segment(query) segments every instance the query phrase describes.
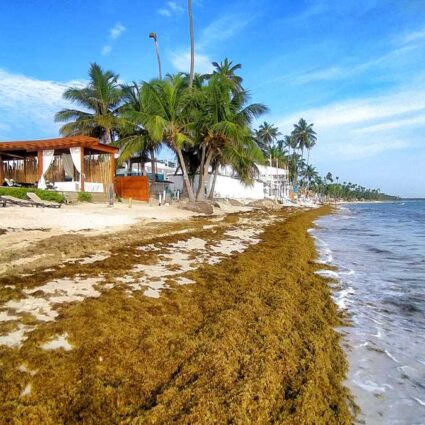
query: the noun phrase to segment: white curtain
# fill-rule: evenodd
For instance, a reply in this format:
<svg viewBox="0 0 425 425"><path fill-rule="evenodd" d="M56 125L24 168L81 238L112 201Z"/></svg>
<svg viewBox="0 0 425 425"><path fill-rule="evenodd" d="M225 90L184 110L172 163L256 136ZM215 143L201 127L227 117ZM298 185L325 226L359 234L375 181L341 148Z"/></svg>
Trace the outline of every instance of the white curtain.
<svg viewBox="0 0 425 425"><path fill-rule="evenodd" d="M72 158L70 154L63 154L63 160L64 168L66 175L72 177L72 182L74 179L74 167Z"/></svg>
<svg viewBox="0 0 425 425"><path fill-rule="evenodd" d="M70 148L70 152L72 159L73 163L79 174L80 187L81 189L81 181L82 177L81 170L81 148L79 147L72 147Z"/></svg>
<svg viewBox="0 0 425 425"><path fill-rule="evenodd" d="M80 174L81 176L81 148L79 147L71 147L70 150L71 157L75 167Z"/></svg>
<svg viewBox="0 0 425 425"><path fill-rule="evenodd" d="M54 150L43 150L42 155L43 160L43 164L42 175L38 183L38 188L45 189L46 187L46 183L44 177L54 159Z"/></svg>

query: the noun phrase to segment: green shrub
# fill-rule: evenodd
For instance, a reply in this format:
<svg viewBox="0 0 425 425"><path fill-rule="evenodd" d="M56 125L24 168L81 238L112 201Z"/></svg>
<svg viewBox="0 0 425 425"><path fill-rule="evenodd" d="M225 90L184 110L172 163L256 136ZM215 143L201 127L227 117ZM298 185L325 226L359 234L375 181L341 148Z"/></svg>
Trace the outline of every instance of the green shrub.
<svg viewBox="0 0 425 425"><path fill-rule="evenodd" d="M27 200L28 198L26 194L29 192L33 192L37 194L42 200L51 201L62 203L66 200L62 193L54 191L49 191L40 189L19 187L0 187L0 196L3 195L13 196L14 197Z"/></svg>
<svg viewBox="0 0 425 425"><path fill-rule="evenodd" d="M92 202L92 197L91 193L85 192L78 192L78 194L77 198L79 202Z"/></svg>

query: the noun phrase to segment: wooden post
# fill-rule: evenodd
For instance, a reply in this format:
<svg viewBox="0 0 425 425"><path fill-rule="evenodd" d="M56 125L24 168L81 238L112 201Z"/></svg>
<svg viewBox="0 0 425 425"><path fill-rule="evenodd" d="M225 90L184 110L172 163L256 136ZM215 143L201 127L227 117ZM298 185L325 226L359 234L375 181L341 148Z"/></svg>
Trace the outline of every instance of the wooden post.
<svg viewBox="0 0 425 425"><path fill-rule="evenodd" d="M42 176L43 172L43 155L41 150L40 150L38 151L37 152L37 156L38 160L37 165L37 185L40 180Z"/></svg>
<svg viewBox="0 0 425 425"><path fill-rule="evenodd" d="M0 186L3 185L5 176L4 177L3 163L3 159L1 155L0 156Z"/></svg>
<svg viewBox="0 0 425 425"><path fill-rule="evenodd" d="M30 183L28 182L27 181L27 176L26 178L27 173L26 171L27 161L27 157L25 154L23 161L23 165L24 179L24 183Z"/></svg>
<svg viewBox="0 0 425 425"><path fill-rule="evenodd" d="M81 170L80 183L81 181L80 191L84 191L84 186L85 172L85 168L84 151L84 147L80 147L81 153L80 151L81 157L81 163L80 163Z"/></svg>
<svg viewBox="0 0 425 425"><path fill-rule="evenodd" d="M110 161L109 160L110 170L110 183L112 186L112 190L114 193L114 189L115 171L115 157L113 153L109 155ZM104 188L107 190L109 190L109 188Z"/></svg>

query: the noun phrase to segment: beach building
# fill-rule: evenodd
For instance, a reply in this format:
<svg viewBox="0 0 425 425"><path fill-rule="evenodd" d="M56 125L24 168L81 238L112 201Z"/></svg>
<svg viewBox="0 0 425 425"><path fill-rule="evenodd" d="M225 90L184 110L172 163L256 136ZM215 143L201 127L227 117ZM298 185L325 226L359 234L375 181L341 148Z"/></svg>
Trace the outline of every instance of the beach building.
<svg viewBox="0 0 425 425"><path fill-rule="evenodd" d="M96 193L106 193L114 182L115 172L115 156L118 152L118 148L101 143L97 138L86 136L73 136L42 140L0 142L0 184L10 184L11 180L15 184L26 187L36 187L44 189L49 188L64 192L78 192L82 191Z"/></svg>
<svg viewBox="0 0 425 425"><path fill-rule="evenodd" d="M290 195L292 188L289 181L288 170L283 168L257 165L258 173L255 177L252 185L247 185L242 182L233 168L230 166L219 167L216 173L210 173L205 188L205 193L208 194L213 186L214 196L218 198L243 199L250 199L255 200L268 198L282 201L290 199ZM173 191L183 191L183 178L181 174L169 173L166 178L171 182L170 189ZM195 176L194 185L194 190L197 191L199 183L199 176Z"/></svg>

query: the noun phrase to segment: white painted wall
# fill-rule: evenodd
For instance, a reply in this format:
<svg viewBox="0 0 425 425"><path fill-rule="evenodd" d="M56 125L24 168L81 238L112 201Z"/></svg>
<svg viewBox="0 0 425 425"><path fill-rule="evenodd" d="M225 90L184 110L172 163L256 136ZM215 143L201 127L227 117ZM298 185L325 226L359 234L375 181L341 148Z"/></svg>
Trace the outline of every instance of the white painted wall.
<svg viewBox="0 0 425 425"><path fill-rule="evenodd" d="M215 197L218 198L245 199L264 199L264 187L263 183L255 181L253 186L245 186L238 178L219 175L217 177L215 188ZM169 186L172 191L183 190L183 177L180 175L167 175L168 180L173 182L173 184ZM199 182L198 176L195 177L194 188L196 194ZM213 180L213 175L210 175L207 184L208 192Z"/></svg>
<svg viewBox="0 0 425 425"><path fill-rule="evenodd" d="M264 187L263 183L255 181L252 186L247 186L242 183L239 179L233 177L218 175L217 178L215 188L215 197L218 198L245 199L264 199ZM211 183L212 185L213 176L210 176L209 182L207 187L210 188Z"/></svg>

